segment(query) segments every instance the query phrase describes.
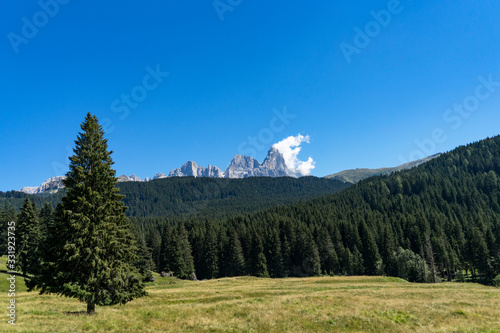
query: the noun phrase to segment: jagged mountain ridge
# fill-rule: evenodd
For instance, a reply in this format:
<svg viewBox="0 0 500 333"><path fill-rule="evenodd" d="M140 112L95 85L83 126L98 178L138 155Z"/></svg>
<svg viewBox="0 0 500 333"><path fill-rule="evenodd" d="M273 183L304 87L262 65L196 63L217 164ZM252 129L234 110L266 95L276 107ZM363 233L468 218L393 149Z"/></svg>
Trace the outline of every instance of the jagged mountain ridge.
<svg viewBox="0 0 500 333"><path fill-rule="evenodd" d="M252 177L298 177L298 175L287 167L284 157L276 148L271 147L264 161L260 163L253 157L241 155L235 155L227 169L223 171L216 166L209 165L205 168L193 161L189 161L183 164L182 168L177 168L171 171L168 176L163 173L158 173L151 178L147 177L143 180L139 177L135 175L128 176L124 175L117 177L119 182L145 182L153 180L171 177L182 177L191 176L196 177L225 178L234 179ZM324 178L334 179L349 183L355 183L363 179L373 176L384 174L389 174L396 171L410 169L435 158L441 154L436 154L431 156L395 167L390 168L370 169L359 169L345 170L338 173L326 176ZM38 187L23 187L20 192L31 194L36 194L48 192L55 192L64 187L62 180L66 178L65 176L51 177Z"/></svg>
<svg viewBox="0 0 500 333"><path fill-rule="evenodd" d="M36 194L48 192L56 192L60 189L65 187L63 186L62 180L66 178L65 176L57 176L48 179L39 186L37 187L24 187L19 191L28 194Z"/></svg>
<svg viewBox="0 0 500 333"><path fill-rule="evenodd" d="M126 182L130 181L137 182L143 182L170 177L184 177L189 176L198 177L221 178L240 178L255 177L259 176L264 177L299 177L296 173L288 169L283 156L276 148L272 146L262 164L251 156L235 155L227 169L223 171L217 166L208 165L208 167L198 166L196 162L192 161L185 162L181 168L177 168L171 171L168 176L163 173L158 173L152 178L147 177L143 180L139 177L135 175L128 176L124 175L117 177L118 182ZM62 180L66 178L65 176L52 177L46 181L39 187L23 187L20 191L29 194L34 194L43 193L47 191L56 191L64 187Z"/></svg>

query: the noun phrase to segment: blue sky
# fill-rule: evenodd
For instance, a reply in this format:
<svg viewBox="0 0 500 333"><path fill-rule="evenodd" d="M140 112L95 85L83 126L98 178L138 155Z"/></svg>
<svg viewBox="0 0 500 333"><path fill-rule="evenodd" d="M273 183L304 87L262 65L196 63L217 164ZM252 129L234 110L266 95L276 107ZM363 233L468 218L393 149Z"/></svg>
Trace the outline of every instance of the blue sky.
<svg viewBox="0 0 500 333"><path fill-rule="evenodd" d="M142 178L179 167L188 160L226 168L234 154L250 151L261 162L273 143L297 134L310 135L310 142L303 144L299 159L314 158L316 168L311 173L320 176L350 168L394 166L411 159L452 149L456 146L499 134L500 112L500 4L496 1L425 2L404 0L315 2L297 1L200 1L196 2L43 0L18 2L4 1L0 4L0 142L1 146L0 187L2 191L38 185L46 179L66 173L67 157L85 114L90 111L104 122L118 175L135 173ZM289 115L282 124L275 118L284 112Z"/></svg>

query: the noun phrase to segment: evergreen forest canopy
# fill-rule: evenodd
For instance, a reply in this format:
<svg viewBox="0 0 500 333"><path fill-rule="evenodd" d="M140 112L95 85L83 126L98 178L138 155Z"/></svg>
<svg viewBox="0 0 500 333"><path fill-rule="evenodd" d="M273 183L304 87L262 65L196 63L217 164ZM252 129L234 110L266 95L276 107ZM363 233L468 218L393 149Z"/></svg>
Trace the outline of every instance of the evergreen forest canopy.
<svg viewBox="0 0 500 333"><path fill-rule="evenodd" d="M241 179L198 178L190 177L174 177L144 182L121 182L117 184L121 194L125 195L123 202L128 208L126 212L127 216L145 217L156 216L183 217L194 215L204 217L218 217L249 213L271 207L319 197L341 191L351 185L339 181L308 176L299 178L281 177L276 178L264 177L253 177ZM59 204L66 191L62 189L55 193L43 193L29 196L37 207L41 207L46 203L50 203L54 208ZM15 191L0 192L0 208L6 204L20 210L28 194Z"/></svg>
<svg viewBox="0 0 500 333"><path fill-rule="evenodd" d="M150 271L169 272L180 278L214 278L227 276L250 275L266 277L311 276L324 274L371 275L384 274L418 282L436 282L442 279L465 281L470 280L493 283L500 272L500 135L458 148L413 169L367 179L338 193L318 197L322 191L333 193L347 186L340 183L309 177L297 179L285 178L251 178L240 180L173 178L144 183L119 183L120 192L126 196L124 202L131 207L129 214L136 240L138 260L135 264L143 276L151 279ZM53 218L48 202L38 214L41 230L47 230ZM16 217L15 209L8 206L1 211L0 217L3 222ZM299 196L317 198L295 202Z"/></svg>
<svg viewBox="0 0 500 333"><path fill-rule="evenodd" d="M250 214L227 218L191 219L180 222L167 218L137 218L132 221L144 237L157 271L171 270L176 274L192 267L200 279L247 274L272 277L309 276L323 274L385 274L419 282L434 282L442 279L473 280L491 283L500 272L500 135L458 148L414 169L367 179L339 193L304 202L275 207Z"/></svg>

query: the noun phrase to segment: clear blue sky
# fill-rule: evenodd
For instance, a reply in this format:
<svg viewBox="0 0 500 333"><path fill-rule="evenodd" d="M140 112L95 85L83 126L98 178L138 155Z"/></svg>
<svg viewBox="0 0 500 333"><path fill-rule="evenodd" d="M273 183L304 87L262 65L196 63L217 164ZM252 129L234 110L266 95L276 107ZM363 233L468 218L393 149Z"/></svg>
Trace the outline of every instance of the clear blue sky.
<svg viewBox="0 0 500 333"><path fill-rule="evenodd" d="M310 136L310 144L304 144L299 158L306 160L310 155L316 163L313 175L322 176L348 168L394 166L423 154L446 151L463 144L500 133L500 84L483 84L479 78L500 82L500 6L499 1L399 1L290 1L249 1L218 2L219 14L211 1L60 1L57 9L53 1L41 0L48 5L43 9L37 1L3 1L0 5L0 145L0 191L38 185L46 179L66 172L68 148L72 148L81 122L88 111L108 121L108 137L118 175L134 173L142 178L179 167L189 159L205 166L209 163L225 170L233 155L249 149L248 137L261 135L266 147L257 149L255 156L261 162L272 143L299 133ZM276 109L296 116L284 126L274 119ZM470 111L446 111L463 102ZM164 73L155 80L147 73L156 69ZM378 24L372 14L382 11ZM137 100L121 100L132 94ZM423 148L418 147L416 140L424 142Z"/></svg>

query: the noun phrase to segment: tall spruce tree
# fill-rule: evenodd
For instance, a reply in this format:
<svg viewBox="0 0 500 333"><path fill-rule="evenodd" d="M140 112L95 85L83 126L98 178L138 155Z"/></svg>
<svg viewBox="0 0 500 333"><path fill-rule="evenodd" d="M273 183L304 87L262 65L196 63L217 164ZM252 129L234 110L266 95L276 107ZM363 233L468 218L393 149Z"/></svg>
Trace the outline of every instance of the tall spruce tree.
<svg viewBox="0 0 500 333"><path fill-rule="evenodd" d="M26 197L21 211L18 218L17 230L18 248L17 260L20 270L25 274L35 274L39 265L39 245L41 237L40 233L39 222L35 207L30 201L29 197Z"/></svg>
<svg viewBox="0 0 500 333"><path fill-rule="evenodd" d="M203 249L202 270L203 274L204 274L203 278L213 279L219 276L219 257L217 240L217 236L213 226L210 222L209 222L205 236Z"/></svg>
<svg viewBox="0 0 500 333"><path fill-rule="evenodd" d="M232 230L229 237L226 248L226 260L227 260L225 264L227 268L227 276L239 276L244 274L245 264L245 260L240 240L236 231Z"/></svg>
<svg viewBox="0 0 500 333"><path fill-rule="evenodd" d="M120 200L124 198L116 187L117 179L112 168L113 162L102 127L98 122L97 117L88 113L81 127L82 131L75 142L74 155L70 157L69 171L64 182L66 193L55 212L54 226L49 229L50 235L44 245L44 255L40 272L29 282L29 289L39 289L41 293L53 293L69 297L74 297L87 304L87 314L95 313L95 306L122 304L145 295L144 287L141 276L133 264L137 259L135 240L124 212L126 208Z"/></svg>

